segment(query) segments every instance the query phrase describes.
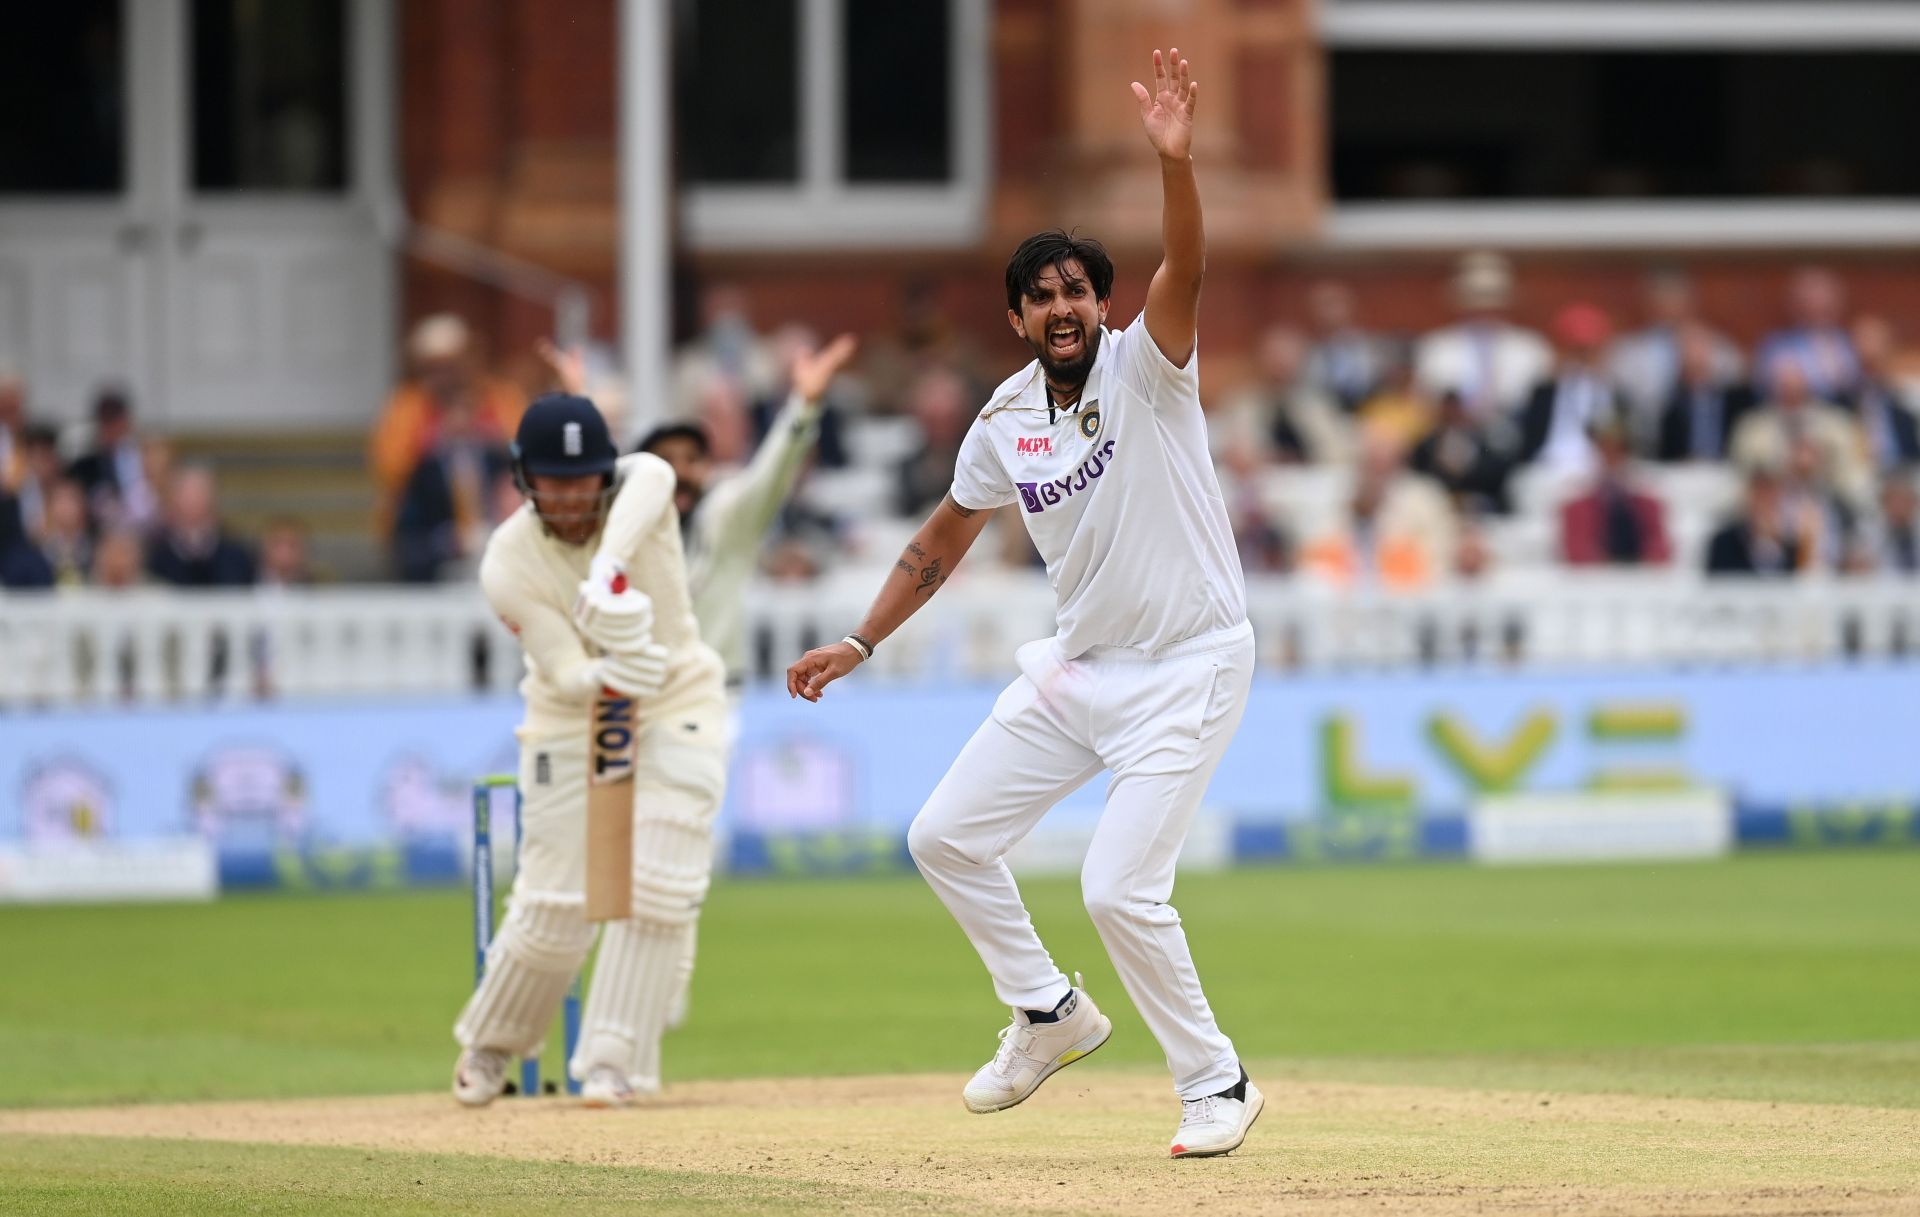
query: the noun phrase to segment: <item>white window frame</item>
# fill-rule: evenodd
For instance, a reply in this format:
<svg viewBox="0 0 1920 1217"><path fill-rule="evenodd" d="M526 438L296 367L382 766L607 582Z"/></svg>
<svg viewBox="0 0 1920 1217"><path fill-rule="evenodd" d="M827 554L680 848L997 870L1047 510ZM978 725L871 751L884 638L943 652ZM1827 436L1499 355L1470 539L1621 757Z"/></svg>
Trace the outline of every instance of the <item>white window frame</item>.
<svg viewBox="0 0 1920 1217"><path fill-rule="evenodd" d="M1854 0L1804 0L1798 3L1655 3L1639 0L1460 0L1318 0L1322 43L1328 49L1582 50L1672 48L1712 50L1879 50L1920 48L1920 5ZM1832 199L1694 199L1647 200L1512 200L1465 202L1333 202L1324 229L1329 244L1351 250L1384 250L1484 244L1513 248L1633 248L1872 247L1920 243L1920 201Z"/></svg>
<svg viewBox="0 0 1920 1217"><path fill-rule="evenodd" d="M842 69L845 0L798 0L800 179L791 185L690 185L681 191L682 236L693 249L711 251L778 249L962 247L976 243L985 228L990 112L989 0L951 0L949 37L949 118L954 177L940 185L850 183L844 176Z"/></svg>

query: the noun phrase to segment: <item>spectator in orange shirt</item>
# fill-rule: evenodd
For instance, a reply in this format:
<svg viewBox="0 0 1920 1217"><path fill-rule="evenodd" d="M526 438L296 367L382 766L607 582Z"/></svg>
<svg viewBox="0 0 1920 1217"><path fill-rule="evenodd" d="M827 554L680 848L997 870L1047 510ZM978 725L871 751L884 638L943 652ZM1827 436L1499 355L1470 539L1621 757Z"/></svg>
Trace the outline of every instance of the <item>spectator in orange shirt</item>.
<svg viewBox="0 0 1920 1217"><path fill-rule="evenodd" d="M376 530L383 538L391 532L397 504L423 458L440 446L442 429L449 414L470 419L477 434L504 447L515 432L526 403L520 393L511 386L482 374L467 325L455 315L433 314L416 323L407 343L412 375L391 394L371 439L370 459L378 490Z"/></svg>
<svg viewBox="0 0 1920 1217"><path fill-rule="evenodd" d="M1391 441L1375 435L1364 442L1351 497L1343 516L1301 548L1298 569L1335 587L1376 586L1398 591L1416 590L1428 586L1454 572L1458 550L1458 520L1444 492L1428 478L1406 471L1400 449Z"/></svg>

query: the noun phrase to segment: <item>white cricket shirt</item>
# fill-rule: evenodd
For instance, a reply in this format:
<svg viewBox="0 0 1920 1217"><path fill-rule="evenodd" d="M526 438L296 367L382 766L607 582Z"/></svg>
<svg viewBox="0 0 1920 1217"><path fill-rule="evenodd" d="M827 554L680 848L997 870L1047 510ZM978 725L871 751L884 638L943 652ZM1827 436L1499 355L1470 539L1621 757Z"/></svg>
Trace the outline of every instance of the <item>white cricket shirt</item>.
<svg viewBox="0 0 1920 1217"><path fill-rule="evenodd" d="M491 535L480 563L480 583L491 608L520 640L527 667L520 688L526 700L526 727L535 732L585 730L587 707L599 685L593 678L593 650L572 619L572 606L595 553L603 549L623 563L633 588L651 597L654 611L653 640L669 650L668 684L656 698L641 699L642 716L721 694L721 661L702 641L692 608L678 519L671 500L675 480L671 468L658 457L643 454L621 457L615 472L617 488L598 535L582 545L569 545L548 534L529 501L508 516Z"/></svg>
<svg viewBox="0 0 1920 1217"><path fill-rule="evenodd" d="M1099 644L1150 650L1240 624L1246 618L1244 580L1224 501L1208 451L1207 433L1197 391L1197 349L1182 369L1168 362L1148 333L1143 314L1123 331L1105 330L1078 408L1050 419L1044 377L1038 360L1000 386L964 438L951 493L961 506L980 511L1016 502L1056 592L1060 652L1070 659Z"/></svg>

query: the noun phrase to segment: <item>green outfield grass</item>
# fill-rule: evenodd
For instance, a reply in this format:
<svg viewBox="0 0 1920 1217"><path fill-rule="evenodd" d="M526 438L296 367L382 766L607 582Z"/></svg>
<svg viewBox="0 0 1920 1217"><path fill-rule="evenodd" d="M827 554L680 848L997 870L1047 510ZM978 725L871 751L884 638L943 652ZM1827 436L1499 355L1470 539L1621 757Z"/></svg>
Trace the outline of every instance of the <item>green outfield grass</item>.
<svg viewBox="0 0 1920 1217"><path fill-rule="evenodd" d="M1278 1075L1920 1106L1920 852L1748 857L1716 864L1487 870L1456 866L1250 870L1185 880L1176 896L1216 1009L1246 1058ZM392 1092L443 1087L455 1052L448 1029L471 983L470 922L463 891L370 895L233 897L207 906L0 909L0 1106ZM716 885L704 924L692 1024L668 1042L668 1079L971 1069L989 1054L1004 1017L961 934L916 876L841 881L738 881ZM1038 925L1064 968L1081 970L1118 1030L1098 1066L1157 1064L1160 1054L1121 993L1069 880L1025 885Z"/></svg>

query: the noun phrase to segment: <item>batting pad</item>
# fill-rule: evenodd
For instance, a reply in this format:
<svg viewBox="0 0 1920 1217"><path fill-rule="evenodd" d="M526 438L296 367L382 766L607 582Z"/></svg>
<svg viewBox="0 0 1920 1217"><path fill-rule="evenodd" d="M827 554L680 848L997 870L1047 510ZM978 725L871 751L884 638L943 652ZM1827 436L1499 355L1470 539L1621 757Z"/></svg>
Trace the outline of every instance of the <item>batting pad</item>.
<svg viewBox="0 0 1920 1217"><path fill-rule="evenodd" d="M690 927L673 985L674 994L669 1004L663 1031L673 1031L684 1025L690 1009L690 988L697 950L697 921ZM659 1089L661 1074L661 1039L640 1042L630 1073L630 1082L637 1090L648 1091Z"/></svg>
<svg viewBox="0 0 1920 1217"><path fill-rule="evenodd" d="M654 1061L673 992L671 985L691 931L691 924L667 925L635 919L607 924L603 931L599 957L585 1007L581 1039L569 1067L571 1076L582 1081L596 1065L612 1066L625 1075L633 1075L642 1056L641 1046L651 1046Z"/></svg>
<svg viewBox="0 0 1920 1217"><path fill-rule="evenodd" d="M488 951L485 976L456 1023L453 1033L463 1047L490 1048L522 1056L537 1056L556 1011L592 943L593 927L585 921L583 900L578 894L515 892L501 930Z"/></svg>
<svg viewBox="0 0 1920 1217"><path fill-rule="evenodd" d="M581 1041L569 1069L580 1079L596 1065L610 1065L631 1076L646 1067L648 1077L657 1078L658 1048L693 941L694 923L709 886L712 857L712 825L724 784L724 756L718 739L687 745L674 740L669 723L643 744L636 766L635 791L633 917L606 925L585 1011Z"/></svg>
<svg viewBox="0 0 1920 1217"><path fill-rule="evenodd" d="M721 741L703 739L697 744L683 744L673 737L673 724L663 724L642 743L634 780L633 915L638 919L669 925L689 924L696 918L709 886L712 860L712 827L724 786L725 757Z"/></svg>

